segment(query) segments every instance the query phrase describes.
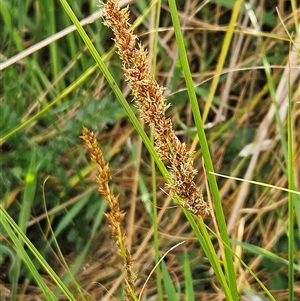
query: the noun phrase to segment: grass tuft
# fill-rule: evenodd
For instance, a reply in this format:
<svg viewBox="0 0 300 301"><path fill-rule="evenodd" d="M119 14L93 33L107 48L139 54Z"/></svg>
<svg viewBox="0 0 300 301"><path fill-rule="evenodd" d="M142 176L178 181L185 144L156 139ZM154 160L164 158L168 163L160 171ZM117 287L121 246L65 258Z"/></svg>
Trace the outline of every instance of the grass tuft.
<svg viewBox="0 0 300 301"><path fill-rule="evenodd" d="M299 300L300 197L299 193L300 135L299 83L300 79L299 10L297 1L172 1L108 1L100 7L98 0L59 1L1 0L1 68L0 139L1 154L0 257L0 296L6 300L195 300ZM89 162L81 137L83 126L91 129L85 134L109 165L109 187L105 185L97 169L107 170L105 161ZM110 30L119 23L121 12L127 12L121 28ZM111 18L102 8L113 2ZM97 193L100 184L104 196Z"/></svg>

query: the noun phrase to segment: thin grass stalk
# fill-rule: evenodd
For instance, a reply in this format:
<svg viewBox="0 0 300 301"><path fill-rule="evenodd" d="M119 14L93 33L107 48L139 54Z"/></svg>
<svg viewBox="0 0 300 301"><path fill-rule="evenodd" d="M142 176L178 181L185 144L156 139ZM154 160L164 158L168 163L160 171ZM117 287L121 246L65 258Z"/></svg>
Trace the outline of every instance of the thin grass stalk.
<svg viewBox="0 0 300 301"><path fill-rule="evenodd" d="M229 24L227 29L226 32L224 40L222 44L222 48L219 56L217 65L216 70L216 76L214 76L209 93L206 100L206 103L203 114L203 122L205 123L216 91L224 65L231 42L236 26L239 13L242 5L244 1L242 0L237 0L233 2L234 4Z"/></svg>
<svg viewBox="0 0 300 301"><path fill-rule="evenodd" d="M74 287L76 288L81 300L85 300L85 298L79 284L74 276L78 270L76 266L76 262L73 263L71 268L69 267L65 258L59 246L58 242L56 238L58 235L56 236L51 226L51 221L49 216L47 213L46 217L52 236L51 242L49 241L47 246L46 247L47 249L48 245L52 245L52 241L53 241L55 246L56 246L56 253L64 267L65 271L64 275L61 274L60 277L61 280L65 285L66 286L71 282ZM56 286L58 287L53 291L56 296L60 295L62 291L61 290L60 286ZM44 186L43 189L43 194L44 206L46 212L47 208L44 191ZM79 256L84 256L85 252L84 248ZM45 184L46 180L44 183Z"/></svg>
<svg viewBox="0 0 300 301"><path fill-rule="evenodd" d="M298 37L298 41L300 41L300 30L299 23L300 19L299 14L299 4L297 0L291 0L292 9L293 13L294 22L296 30L297 35Z"/></svg>
<svg viewBox="0 0 300 301"><path fill-rule="evenodd" d="M271 67L268 61L266 53L264 49L262 41L260 41L261 50L263 63L265 68L264 68L267 79L270 94L272 102L275 108L275 113L276 121L278 128L280 136L282 147L283 152L285 160L285 162L288 162L288 158L287 141L283 126L283 123L280 116L278 100L276 98L276 94L275 90L274 79L272 78L272 74Z"/></svg>
<svg viewBox="0 0 300 301"><path fill-rule="evenodd" d="M263 63L265 68L265 72L267 79L269 89L272 102L275 108L276 122L279 130L283 152L285 160L287 166L288 188L291 190L295 190L293 170L294 170L293 157L293 138L292 109L292 103L291 101L292 97L290 81L290 75L288 78L288 112L287 121L288 125L287 134L287 140L283 128L283 123L280 116L278 100L276 98L276 94L274 85L274 81L272 77L271 68L269 63L267 57L266 53L264 49L262 40L260 38L260 43ZM288 194L288 215L289 219L288 226L288 252L289 264L288 268L289 280L289 301L294 301L294 268L293 266L295 250L294 231L294 196L293 192L289 191ZM254 26L257 30L260 30L258 23L256 19L252 18L252 22Z"/></svg>
<svg viewBox="0 0 300 301"><path fill-rule="evenodd" d="M227 245L223 242L225 248L227 248L231 253L232 251L233 256L237 258L244 267L249 273L256 281L264 291L269 298L273 301L277 301L276 300L271 293L257 276L255 273L240 257L233 253L231 246ZM257 254L264 256L267 252L269 254L274 254L270 252L262 249L258 247L255 249L263 251ZM212 233L215 237L218 237L218 239L223 240L218 235L218 234L213 231L207 226L206 225L207 230ZM288 262L277 256L276 259L273 256L272 259L274 260L278 260L284 263L284 264L288 264ZM243 246L245 249L246 244L239 242L230 240L237 245ZM251 252L253 252L254 251L250 248L247 249ZM253 247L252 245L249 246Z"/></svg>
<svg viewBox="0 0 300 301"><path fill-rule="evenodd" d="M184 269L185 287L185 296L186 300L193 301L195 301L195 294L193 284L193 280L192 273L189 261L189 258L188 251L185 250L184 253Z"/></svg>
<svg viewBox="0 0 300 301"><path fill-rule="evenodd" d="M207 141L199 108L190 70L181 30L175 1L173 0L169 0L170 10L173 23L180 56L181 63L184 73L191 105L201 148L206 168L208 172L207 177L210 184L211 192L216 211L216 215L222 239L227 245L230 245L223 209L215 176L210 172L214 172L213 166ZM226 272L229 285L234 300L238 300L238 296L235 272L231 251L225 248Z"/></svg>
<svg viewBox="0 0 300 301"><path fill-rule="evenodd" d="M151 175L153 210L153 226L154 234L153 232L154 245L154 249L155 255L154 253L155 264L159 263L160 258L159 247L159 233L158 229L159 229L157 220L158 214L158 208L156 188L157 188L156 181L156 169L154 160L151 155ZM156 9L154 9L155 27L155 31L153 35L153 43L152 47L153 57L151 61L152 63L152 71L154 75L156 72L157 51L158 39L158 32L160 17L161 4L161 0L157 0ZM156 277L157 293L158 301L163 301L163 290L161 273L162 273L160 264L158 264L155 271ZM154 138L152 133L151 136L151 141L154 146Z"/></svg>
<svg viewBox="0 0 300 301"><path fill-rule="evenodd" d="M294 261L295 251L294 231L295 227L294 220L294 195L291 191L288 194L288 257L289 261L288 270L289 280L288 284L289 290L289 301L294 301L295 296L294 295L294 269L293 265ZM288 188L292 190L296 189L295 188L294 181L294 171L293 148L293 130L292 107L292 96L290 82L288 78L288 122L287 137L288 139L287 144L288 150L287 148L288 154L287 168L288 178Z"/></svg>
<svg viewBox="0 0 300 301"><path fill-rule="evenodd" d="M154 254L155 264L159 263L160 258L159 247L159 229L157 220L158 216L158 209L156 187L157 187L156 182L156 173L155 162L153 158L151 156L151 181L152 187L153 215L153 232L154 250ZM158 296L158 301L163 301L163 292L161 274L161 268L159 264L158 264L155 271L156 275L157 292ZM153 134L150 140L154 143Z"/></svg>
<svg viewBox="0 0 300 301"><path fill-rule="evenodd" d="M235 301L232 296L232 293L227 282L223 271L219 262L219 259L216 253L213 245L206 229L206 226L202 218L198 218L196 222L194 217L185 210L186 216L201 246L211 265L221 286L227 301Z"/></svg>

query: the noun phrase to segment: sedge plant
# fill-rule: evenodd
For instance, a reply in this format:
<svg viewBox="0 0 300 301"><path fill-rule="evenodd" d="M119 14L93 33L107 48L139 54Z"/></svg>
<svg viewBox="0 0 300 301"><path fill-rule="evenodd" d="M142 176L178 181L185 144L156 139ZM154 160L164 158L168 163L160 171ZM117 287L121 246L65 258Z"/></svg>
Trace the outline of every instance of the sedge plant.
<svg viewBox="0 0 300 301"><path fill-rule="evenodd" d="M226 277L224 274L202 219L209 212L210 208L204 200L200 189L198 188L193 180L197 172L193 167L193 154L186 149L186 145L180 142L174 133L170 119L165 117L165 112L168 108L163 97L163 88L159 86L149 71L146 53L143 47L137 43L137 38L133 33L132 27L129 23L129 13L128 9L120 10L118 1L108 1L105 7L105 24L112 28L115 35L115 41L118 52L123 63L123 70L126 79L131 89L141 117L150 127L154 134L154 147L145 136L126 101L122 96L108 72L104 64L83 30L71 9L65 1L61 1L66 10L74 23L78 28L79 32L97 61L112 87L134 124L151 154L155 154L155 160L160 168L164 170L164 175L173 197L185 210L185 212L201 244L213 267L228 300L234 300L238 298L237 288L235 278L232 255L228 249L229 243L225 249L225 265ZM220 213L221 225L221 232L225 236L221 238L226 242L229 242L224 221L224 217ZM161 162L171 162L170 172L167 172ZM211 161L208 150L207 143L203 143L207 157L205 158ZM197 113L198 120L202 121ZM205 140L205 135L200 138ZM201 134L205 133L202 129ZM177 8L173 6L173 10ZM208 166L212 166L211 162Z"/></svg>
<svg viewBox="0 0 300 301"><path fill-rule="evenodd" d="M155 68L150 71L148 64L156 59L146 57L148 54L134 32L134 28L129 22L129 9L120 10L118 1L107 1L101 4L104 14L104 22L114 34L114 43L122 63L122 69L127 83L131 90L137 114L124 97L115 79L109 71L105 62L109 56L101 56L83 29L67 1L60 0L97 64L89 69L68 86L61 82L57 87L61 93L48 102L33 116L23 120L15 127L0 138L0 143L4 142L53 110L64 107L64 98L86 81L99 68L123 107L126 114L151 156L152 163L152 192L156 194L156 166L164 178L166 185L162 188L165 194L175 201L175 206L181 208L193 232L191 236L196 238L218 281L217 288L219 295L228 300L240 300L242 293L241 284L243 277L241 271L248 275L259 286L270 300L276 300L268 288L272 285L260 281L257 266L261 257L281 264L288 269L289 281L289 300L293 301L296 288L294 274L300 270L297 260L295 237L299 232L293 231L299 219L299 195L295 184L298 149L293 140L298 113L295 107L294 84L298 74L294 72L294 60L289 61L292 75L288 84L288 131L285 135L285 124L277 101L278 97L276 89L277 79L271 68L275 68L269 60L269 49L264 48L263 37L259 37L261 30L250 18L256 32L246 33L258 37L263 69L266 75L267 83L259 93L252 99L251 104L240 107L233 116L224 122L208 141L204 130L204 126L211 109L218 100L215 96L218 85L224 78L223 71L234 34L240 30L236 25L241 14L250 14L251 9L243 10L242 1L222 5L231 5L232 15L222 45L218 50L216 71L205 104L202 118L195 92L202 93L201 87L195 87L189 67L190 63L186 51L187 45L178 17L179 13L175 1L169 0L169 9L178 48L180 65L179 70L183 72L196 130L192 150L175 134L171 120L165 113L169 106L164 89L154 78ZM227 231L231 234L232 230L241 214L233 214L235 219L231 219L229 225L225 223L223 207L228 205L220 202L225 193L218 188L214 171L210 151L214 140L219 139L232 123L239 122L239 117L245 118L247 110L253 110L269 91L275 110L275 118L286 164L281 162L283 172L287 175L289 187L288 192L288 225L286 230L288 239L288 260L272 252L270 245L260 248L251 243L244 243L241 237L236 240L230 239ZM90 151L92 159L98 167L97 186L107 203L99 201L99 209L93 217L94 222L88 243L81 250L80 256L73 263L70 270L55 239L49 241L49 246L54 240L64 272L58 276L26 236L27 227L35 222L30 218L30 208L35 197L36 182L38 169L34 166L36 153L34 148L28 173L25 180L26 188L18 226L10 217L4 206L0 206L1 230L9 237L18 255L13 279L12 298L15 300L21 264L24 262L36 283L47 300L57 300L62 293L67 300L84 300L89 291L82 291L75 275L83 264L108 204L110 211L107 215L119 255L122 257L124 298L134 300L142 299L147 285L147 280L140 291L136 286L136 278L140 284L139 267L132 269L135 256L126 245L126 234L122 226L125 213L118 201L123 201L122 196L115 196L111 188L109 169L96 140L96 135L84 127L82 137ZM158 300L163 300L165 293L169 300L180 300L175 283L159 251L159 230L157 209L162 203L161 198L152 195L153 220L155 264L147 279L156 271ZM195 280L189 260L190 253L185 251L183 259L185 282L185 295L188 300L195 300L193 282ZM195 154L193 150L202 155L208 182L207 193L203 194L197 183L197 172L193 163ZM83 196L59 224L52 237L58 236L69 223L85 206L88 196ZM59 77L58 48L52 44L50 52L54 60L51 69L55 78ZM81 175L72 177L70 181L73 185L79 183L83 186L82 175L88 175L94 166L93 165L83 171ZM240 258L241 250L253 254L256 258L249 266ZM272 204L284 226L285 222L280 211L285 200ZM247 159L243 158L231 173L235 176L241 170ZM39 272L43 268L52 279L52 283L46 282ZM48 218L60 210L58 205L57 210L48 212L45 204L48 227L51 228L51 222ZM294 23L298 22L296 2L291 0L294 13ZM206 221L211 218L216 220L214 229L208 228ZM71 37L69 41L73 57L77 45ZM157 4L158 15L161 5L161 1L152 1L148 9ZM287 41L297 49L297 45L289 34ZM245 220L241 217L237 226L242 229ZM268 187L265 183L247 181L253 184ZM26 247L36 259L33 264ZM55 15L48 15L52 27ZM259 223L265 223L264 219L258 217ZM156 28L160 27L156 18ZM146 134L150 126L150 135ZM143 188L147 193L147 188L144 184ZM64 197L63 190L59 197ZM142 1L136 5L143 5ZM281 20L282 24L287 20Z"/></svg>

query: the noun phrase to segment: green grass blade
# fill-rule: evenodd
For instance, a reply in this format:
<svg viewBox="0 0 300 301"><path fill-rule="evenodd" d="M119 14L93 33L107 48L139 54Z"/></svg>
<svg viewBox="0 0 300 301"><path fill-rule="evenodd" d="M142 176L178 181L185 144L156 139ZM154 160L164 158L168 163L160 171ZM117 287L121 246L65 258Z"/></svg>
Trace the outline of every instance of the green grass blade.
<svg viewBox="0 0 300 301"><path fill-rule="evenodd" d="M177 12L175 0L169 0L170 9L174 27L177 42L179 50L181 63L184 73L195 122L196 124L200 144L207 172L208 172L207 176L210 186L213 200L215 205L217 221L219 226L222 239L228 245L230 246L224 214L217 184L215 176L209 172L214 171L209 149L205 134L202 120L195 92L191 74L188 62L183 39ZM236 280L232 256L229 250L225 248L226 268L226 272L233 299L238 301L238 296Z"/></svg>
<svg viewBox="0 0 300 301"><path fill-rule="evenodd" d="M294 282L295 284L294 275L294 269L293 267L294 257L296 253L295 246L295 237L294 233L295 229L294 216L294 200L295 196L292 192L288 192L288 221L289 219L288 226L288 257L289 261L288 272L289 278L288 276L289 282L289 301L295 301L294 290ZM288 175L288 189L295 189L294 180L294 174L293 139L293 132L292 109L292 100L290 84L288 87L288 129L287 133L288 139L287 144L288 150L287 148L288 155L287 153L288 159L287 163Z"/></svg>
<svg viewBox="0 0 300 301"><path fill-rule="evenodd" d="M36 167L35 148L33 148L31 162L27 173L25 179L25 187L21 209L18 223L21 230L26 234L27 224L30 218L30 214L32 203L34 199L35 194L37 177L36 172ZM21 256L17 255L16 258L15 267L13 275L11 293L14 300L16 297L17 287L19 282L19 278L21 267L22 260Z"/></svg>
<svg viewBox="0 0 300 301"><path fill-rule="evenodd" d="M230 241L233 243L233 244L241 246L243 249L247 250L252 253L257 255L258 256L262 256L274 262L282 263L283 264L287 266L289 266L289 260L287 260L281 257L274 253L257 246L246 243L233 240ZM300 265L295 263L292 266L294 270L295 271L300 272Z"/></svg>
<svg viewBox="0 0 300 301"><path fill-rule="evenodd" d="M198 225L191 214L185 214L196 236L199 241L201 246L211 265L215 273L217 278L228 301L233 301L235 300L232 296L229 286L227 282L221 266L213 245L207 231L205 224L201 218L198 219Z"/></svg>
<svg viewBox="0 0 300 301"><path fill-rule="evenodd" d="M45 283L42 278L39 274L35 266L31 260L29 256L23 247L24 237L28 240L25 235L13 220L2 206L0 206L0 218L1 224L6 231L8 235L13 243L16 251L18 255L23 261L27 267L36 282L42 291L47 301L48 300L53 300L53 301L57 300L52 292ZM17 232L18 236L14 233Z"/></svg>
<svg viewBox="0 0 300 301"><path fill-rule="evenodd" d="M177 293L172 280L168 271L166 265L164 261L161 262L161 267L163 275L163 281L165 290L168 297L168 300L177 301L181 300L180 299L178 293Z"/></svg>
<svg viewBox="0 0 300 301"><path fill-rule="evenodd" d="M222 241L224 246L226 248L236 257L249 273L256 281L264 291L269 298L273 301L277 301L276 300L274 297L264 284L257 276L241 258L235 254L233 252L230 246L226 244L225 243L225 242L221 240L223 239L220 237L213 231L207 226L203 224L209 232L211 232L214 236L215 237ZM269 255L272 252L263 252L266 251L260 248L256 248L256 250L260 255L267 254ZM249 244L245 246L248 247L249 251L253 249L251 248L256 246L250 245ZM235 244L239 244L239 241L238 243ZM201 224L200 227L201 229Z"/></svg>
<svg viewBox="0 0 300 301"><path fill-rule="evenodd" d="M34 278L45 294L46 296L50 296L48 300L56 300L53 294L45 285L43 281L36 268L32 262L29 256L25 250L22 245L24 243L32 253L47 272L49 275L58 286L64 294L69 300L76 301L76 300L72 294L59 277L31 242L26 236L20 228L10 216L4 208L0 205L0 220L8 234L14 245L18 254L22 259L27 266L30 272ZM17 233L18 237L14 234Z"/></svg>
<svg viewBox="0 0 300 301"><path fill-rule="evenodd" d="M294 173L293 144L293 133L291 91L290 82L288 77L288 115L287 119L288 127L287 131L288 137L286 138L282 119L281 118L279 110L279 101L276 96L275 86L270 64L268 60L267 56L262 40L260 40L260 44L263 62L268 83L268 85L272 102L275 108L276 123L279 130L282 147L285 159L287 166L288 188L295 191ZM294 300L294 269L293 265L295 252L294 229L294 199L295 197L292 191L289 191L288 196L288 214L289 218L288 233L288 250L289 264L288 268L289 280L289 300L292 301ZM252 22L256 30L260 30L259 25L257 20L253 17Z"/></svg>
<svg viewBox="0 0 300 301"><path fill-rule="evenodd" d="M195 300L193 285L193 280L190 267L189 258L188 254L185 250L184 255L184 267L185 285L185 294L186 300L192 301L196 301Z"/></svg>

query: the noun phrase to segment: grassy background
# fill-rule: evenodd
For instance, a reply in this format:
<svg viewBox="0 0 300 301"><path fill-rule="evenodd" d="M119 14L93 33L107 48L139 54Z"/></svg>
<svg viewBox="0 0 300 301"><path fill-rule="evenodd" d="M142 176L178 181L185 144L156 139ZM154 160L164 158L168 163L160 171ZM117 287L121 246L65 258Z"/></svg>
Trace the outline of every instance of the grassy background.
<svg viewBox="0 0 300 301"><path fill-rule="evenodd" d="M83 125L94 130L111 170L113 178L111 184L120 197L122 209L127 213L125 227L129 247L135 260L134 266L138 271L137 292L141 288L155 264L153 257L153 201L150 156L128 120L124 111L101 74L78 34L73 32L54 42L55 34L72 24L58 1L1 1L1 61L5 61L48 37L54 39L44 48L38 47L33 53L6 67L1 74L1 201L3 206L66 284L64 259L73 271L74 277L88 299L107 300L120 299L122 283L121 264L104 215L106 204L98 194L94 181L96 169L89 162L79 137ZM177 2L190 66L200 109L204 113L207 137L216 172L288 188L287 158L294 164L293 176L294 188L299 190L300 149L299 144L299 71L299 51L292 57L288 33L294 33L293 42L299 32L299 13L294 1L266 1L261 4L253 4L253 10L243 10L235 27L235 34L223 65L219 62L224 46L224 37L230 21L234 1L211 1L204 6L200 1ZM268 288L277 300L288 300L288 250L288 193L279 190L218 177L218 183L231 238L244 244L234 244L233 250L242 258ZM199 172L196 182L203 188L206 200L208 192L188 96L178 59L177 47L167 2L161 4L158 44L153 45L155 7L146 15L147 1L135 1L130 5L132 22L142 15L144 21L137 27L137 34L148 50L157 81L166 87L166 97L172 105L168 112L178 136L196 151L195 164ZM221 294L214 284L215 279L210 267L182 212L159 187L164 187L164 181L157 171L156 183L158 216L155 221L159 230L159 247L161 255L178 242L185 240L184 244L168 254L164 263L179 300L187 300L188 275L192 278L195 300L219 300ZM7 235L1 227L1 295L20 300L30 300L41 293L25 266L19 263ZM131 100L130 93L124 82L118 57L110 50L113 45L111 32L98 20L84 27L100 54L105 56L108 68L127 99ZM237 280L241 295L263 295L261 288L236 260ZM97 10L98 1L77 1L70 4L79 19L83 19ZM294 147L292 156L287 153L287 117L285 112L288 93L292 102L291 111ZM260 140L267 144L263 152L248 156L238 156L248 144ZM144 295L150 300L157 300L157 280L151 276ZM299 251L299 196L295 195L295 249ZM299 266L295 276L295 297L300 297ZM44 270L35 263L48 286L55 290ZM204 223L213 228L214 216L208 216ZM172 294L167 289L170 285L164 272L165 294ZM73 281L69 286L78 301L76 285ZM284 71L290 56L290 79ZM216 89L212 89L212 82L220 75ZM278 102L277 111L269 113L275 101ZM256 16L258 25L251 18L251 13ZM293 262L300 264L296 255ZM209 107L207 99L213 100ZM270 64L271 74L267 73Z"/></svg>

